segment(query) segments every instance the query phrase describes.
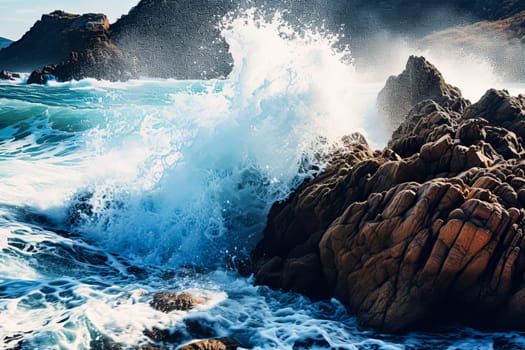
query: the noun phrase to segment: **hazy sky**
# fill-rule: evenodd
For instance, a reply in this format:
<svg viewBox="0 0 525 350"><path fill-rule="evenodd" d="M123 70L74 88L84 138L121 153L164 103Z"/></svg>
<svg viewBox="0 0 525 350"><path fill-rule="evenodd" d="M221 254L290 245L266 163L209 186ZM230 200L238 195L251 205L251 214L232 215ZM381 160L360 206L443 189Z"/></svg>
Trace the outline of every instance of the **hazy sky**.
<svg viewBox="0 0 525 350"><path fill-rule="evenodd" d="M18 39L40 18L43 13L48 13L57 10L62 10L73 13L85 13L92 12L103 13L107 15L112 23L122 15L127 13L131 7L137 4L139 0L0 0L0 37L5 37L14 40Z"/></svg>

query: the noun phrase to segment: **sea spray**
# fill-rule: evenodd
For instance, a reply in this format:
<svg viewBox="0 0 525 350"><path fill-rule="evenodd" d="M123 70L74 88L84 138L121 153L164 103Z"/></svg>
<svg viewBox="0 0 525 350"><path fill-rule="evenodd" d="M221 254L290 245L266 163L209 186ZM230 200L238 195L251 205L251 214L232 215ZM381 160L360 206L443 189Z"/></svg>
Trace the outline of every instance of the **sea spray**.
<svg viewBox="0 0 525 350"><path fill-rule="evenodd" d="M318 156L327 152L342 136L356 131L365 132L373 122L373 95L361 86L349 58L349 52L334 50L335 37L326 37L311 30L294 37L292 28L277 15L269 22L257 18L252 11L225 24L224 34L235 61L234 70L226 81L195 82L192 87L186 82L174 81L163 90L164 101L159 105L112 108L101 124L82 133L79 139L85 158L78 166L83 172L67 175L85 182L75 188L67 215L74 216L74 228L82 233L87 239L122 255L155 264L197 264L205 266L220 264L224 256L246 256L260 237L269 207L276 201L285 199L292 189L313 174L301 164L306 158L314 169L322 168L328 158ZM115 89L99 84L97 93L111 95L115 99L125 99L146 87Z"/></svg>
<svg viewBox="0 0 525 350"><path fill-rule="evenodd" d="M227 24L224 32L237 62L233 74L225 81L180 81L143 79L120 84L90 80L35 86L0 83L0 349L96 349L115 341L130 349L151 341L143 332L154 327L180 335L180 343L205 336L232 336L253 349L334 349L474 348L523 347L524 337L517 333L481 333L467 329L451 329L439 334L411 334L404 336L388 336L360 329L348 311L335 300L315 302L297 294L269 290L224 268L224 257L246 255L260 236L267 211L274 201L283 199L316 168L304 166L305 160L321 168L327 160L317 154L329 151L342 135L356 131L364 132L375 149L385 145L388 133L375 113L375 95L383 83L363 84L363 77L349 64L348 53L332 49L333 40L313 31L296 34L277 16L273 21L262 21L249 14ZM154 293L163 290L189 290L208 299L206 304L196 310L163 314L148 306ZM200 326L201 333L189 333L192 325ZM178 343L165 346L174 349Z"/></svg>

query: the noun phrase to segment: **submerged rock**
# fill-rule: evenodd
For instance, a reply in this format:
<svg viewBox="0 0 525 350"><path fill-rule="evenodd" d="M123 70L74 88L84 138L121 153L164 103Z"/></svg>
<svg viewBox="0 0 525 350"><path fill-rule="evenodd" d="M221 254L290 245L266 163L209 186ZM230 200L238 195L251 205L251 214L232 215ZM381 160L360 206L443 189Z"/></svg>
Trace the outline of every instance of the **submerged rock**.
<svg viewBox="0 0 525 350"><path fill-rule="evenodd" d="M389 147L381 152L371 150L362 142L336 152L330 165L315 179L304 184L284 202L275 204L270 212L263 238L252 255L256 282L276 288L298 291L315 298L336 297L358 316L361 324L392 332L403 331L440 323L462 322L469 325L492 328L525 329L522 320L525 316L525 283L522 277L525 271L523 231L525 226L525 151L521 134L524 117L524 96L512 97L505 91L490 90L478 103L468 107L462 102L456 105L443 103L442 94L437 94L438 101L426 100L414 106L393 136ZM445 84L440 77L439 86Z"/></svg>
<svg viewBox="0 0 525 350"><path fill-rule="evenodd" d="M177 310L178 311L188 311L205 302L204 300L193 296L191 294L184 292L179 293L171 292L162 292L154 295L153 299L150 304L154 309L167 313Z"/></svg>
<svg viewBox="0 0 525 350"><path fill-rule="evenodd" d="M43 85L54 78L54 76L55 66L47 66L40 70L36 70L31 73L27 81L27 84L38 84Z"/></svg>
<svg viewBox="0 0 525 350"><path fill-rule="evenodd" d="M5 70L1 70L3 71L0 71L0 80L14 80L21 77L20 76L20 75L16 73L13 73Z"/></svg>
<svg viewBox="0 0 525 350"><path fill-rule="evenodd" d="M218 338L214 339L196 341L191 343L183 346L178 349L180 350L235 350L242 345L234 339L230 338Z"/></svg>

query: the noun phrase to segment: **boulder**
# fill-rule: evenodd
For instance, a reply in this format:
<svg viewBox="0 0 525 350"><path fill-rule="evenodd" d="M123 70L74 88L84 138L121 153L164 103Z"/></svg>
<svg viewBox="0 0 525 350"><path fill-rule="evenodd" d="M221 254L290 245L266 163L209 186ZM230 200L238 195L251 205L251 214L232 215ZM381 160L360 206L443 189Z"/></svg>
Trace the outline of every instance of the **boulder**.
<svg viewBox="0 0 525 350"><path fill-rule="evenodd" d="M242 345L234 339L230 338L218 338L214 339L196 341L191 343L183 346L178 349L180 350L235 350Z"/></svg>
<svg viewBox="0 0 525 350"><path fill-rule="evenodd" d="M525 118L525 95L520 95L516 97L511 96L507 90L501 90L491 89L486 92L478 102L468 107L463 116L465 119L480 118L484 118L498 126L509 127L515 122Z"/></svg>
<svg viewBox="0 0 525 350"><path fill-rule="evenodd" d="M204 303L204 300L196 297L186 292L177 293L173 292L162 292L154 295L153 299L149 304L155 309L167 313L174 311L188 311L195 308L197 306Z"/></svg>
<svg viewBox="0 0 525 350"><path fill-rule="evenodd" d="M5 70L1 70L3 71L0 71L0 80L14 80L21 77L20 76L20 75L16 73L13 73Z"/></svg>
<svg viewBox="0 0 525 350"><path fill-rule="evenodd" d="M33 71L30 75L27 81L27 84L38 84L42 85L46 84L49 80L54 79L54 75L56 67L57 66L47 66L42 69Z"/></svg>

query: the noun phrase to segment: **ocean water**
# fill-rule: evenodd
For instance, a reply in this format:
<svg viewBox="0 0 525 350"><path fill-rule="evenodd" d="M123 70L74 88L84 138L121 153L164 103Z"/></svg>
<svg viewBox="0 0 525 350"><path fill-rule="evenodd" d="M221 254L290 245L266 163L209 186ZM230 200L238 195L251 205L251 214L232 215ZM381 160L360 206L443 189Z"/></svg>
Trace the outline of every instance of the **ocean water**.
<svg viewBox="0 0 525 350"><path fill-rule="evenodd" d="M150 342L143 331L156 328L180 332L179 343L163 345L169 349L196 338L232 336L251 349L499 349L525 348L525 336L519 333L487 333L451 326L441 332L390 336L359 327L356 321L337 300L314 302L294 293L284 293L253 285L253 279L239 276L234 267L245 259L260 238L267 214L273 202L283 199L306 178L313 176L310 164L323 168L327 155L344 135L357 131L363 133L374 148L385 146L391 127L375 112L375 97L382 84L353 69L349 51L338 52L331 48L336 38L309 31L299 35L277 17L271 22L259 22L250 14L232 21L223 29L235 60L234 72L226 79L213 81L137 80L124 83L112 83L88 80L66 83L51 82L46 86L25 86L22 81L0 83L0 349L102 349L109 338L129 349ZM155 291L189 291L207 301L193 311L164 314L148 306ZM512 93L525 91L525 85L510 85ZM453 67L445 58L436 64ZM479 91L467 89L474 99ZM477 64L468 69L489 69ZM453 75L461 88L461 76ZM484 82L493 83L489 73Z"/></svg>

